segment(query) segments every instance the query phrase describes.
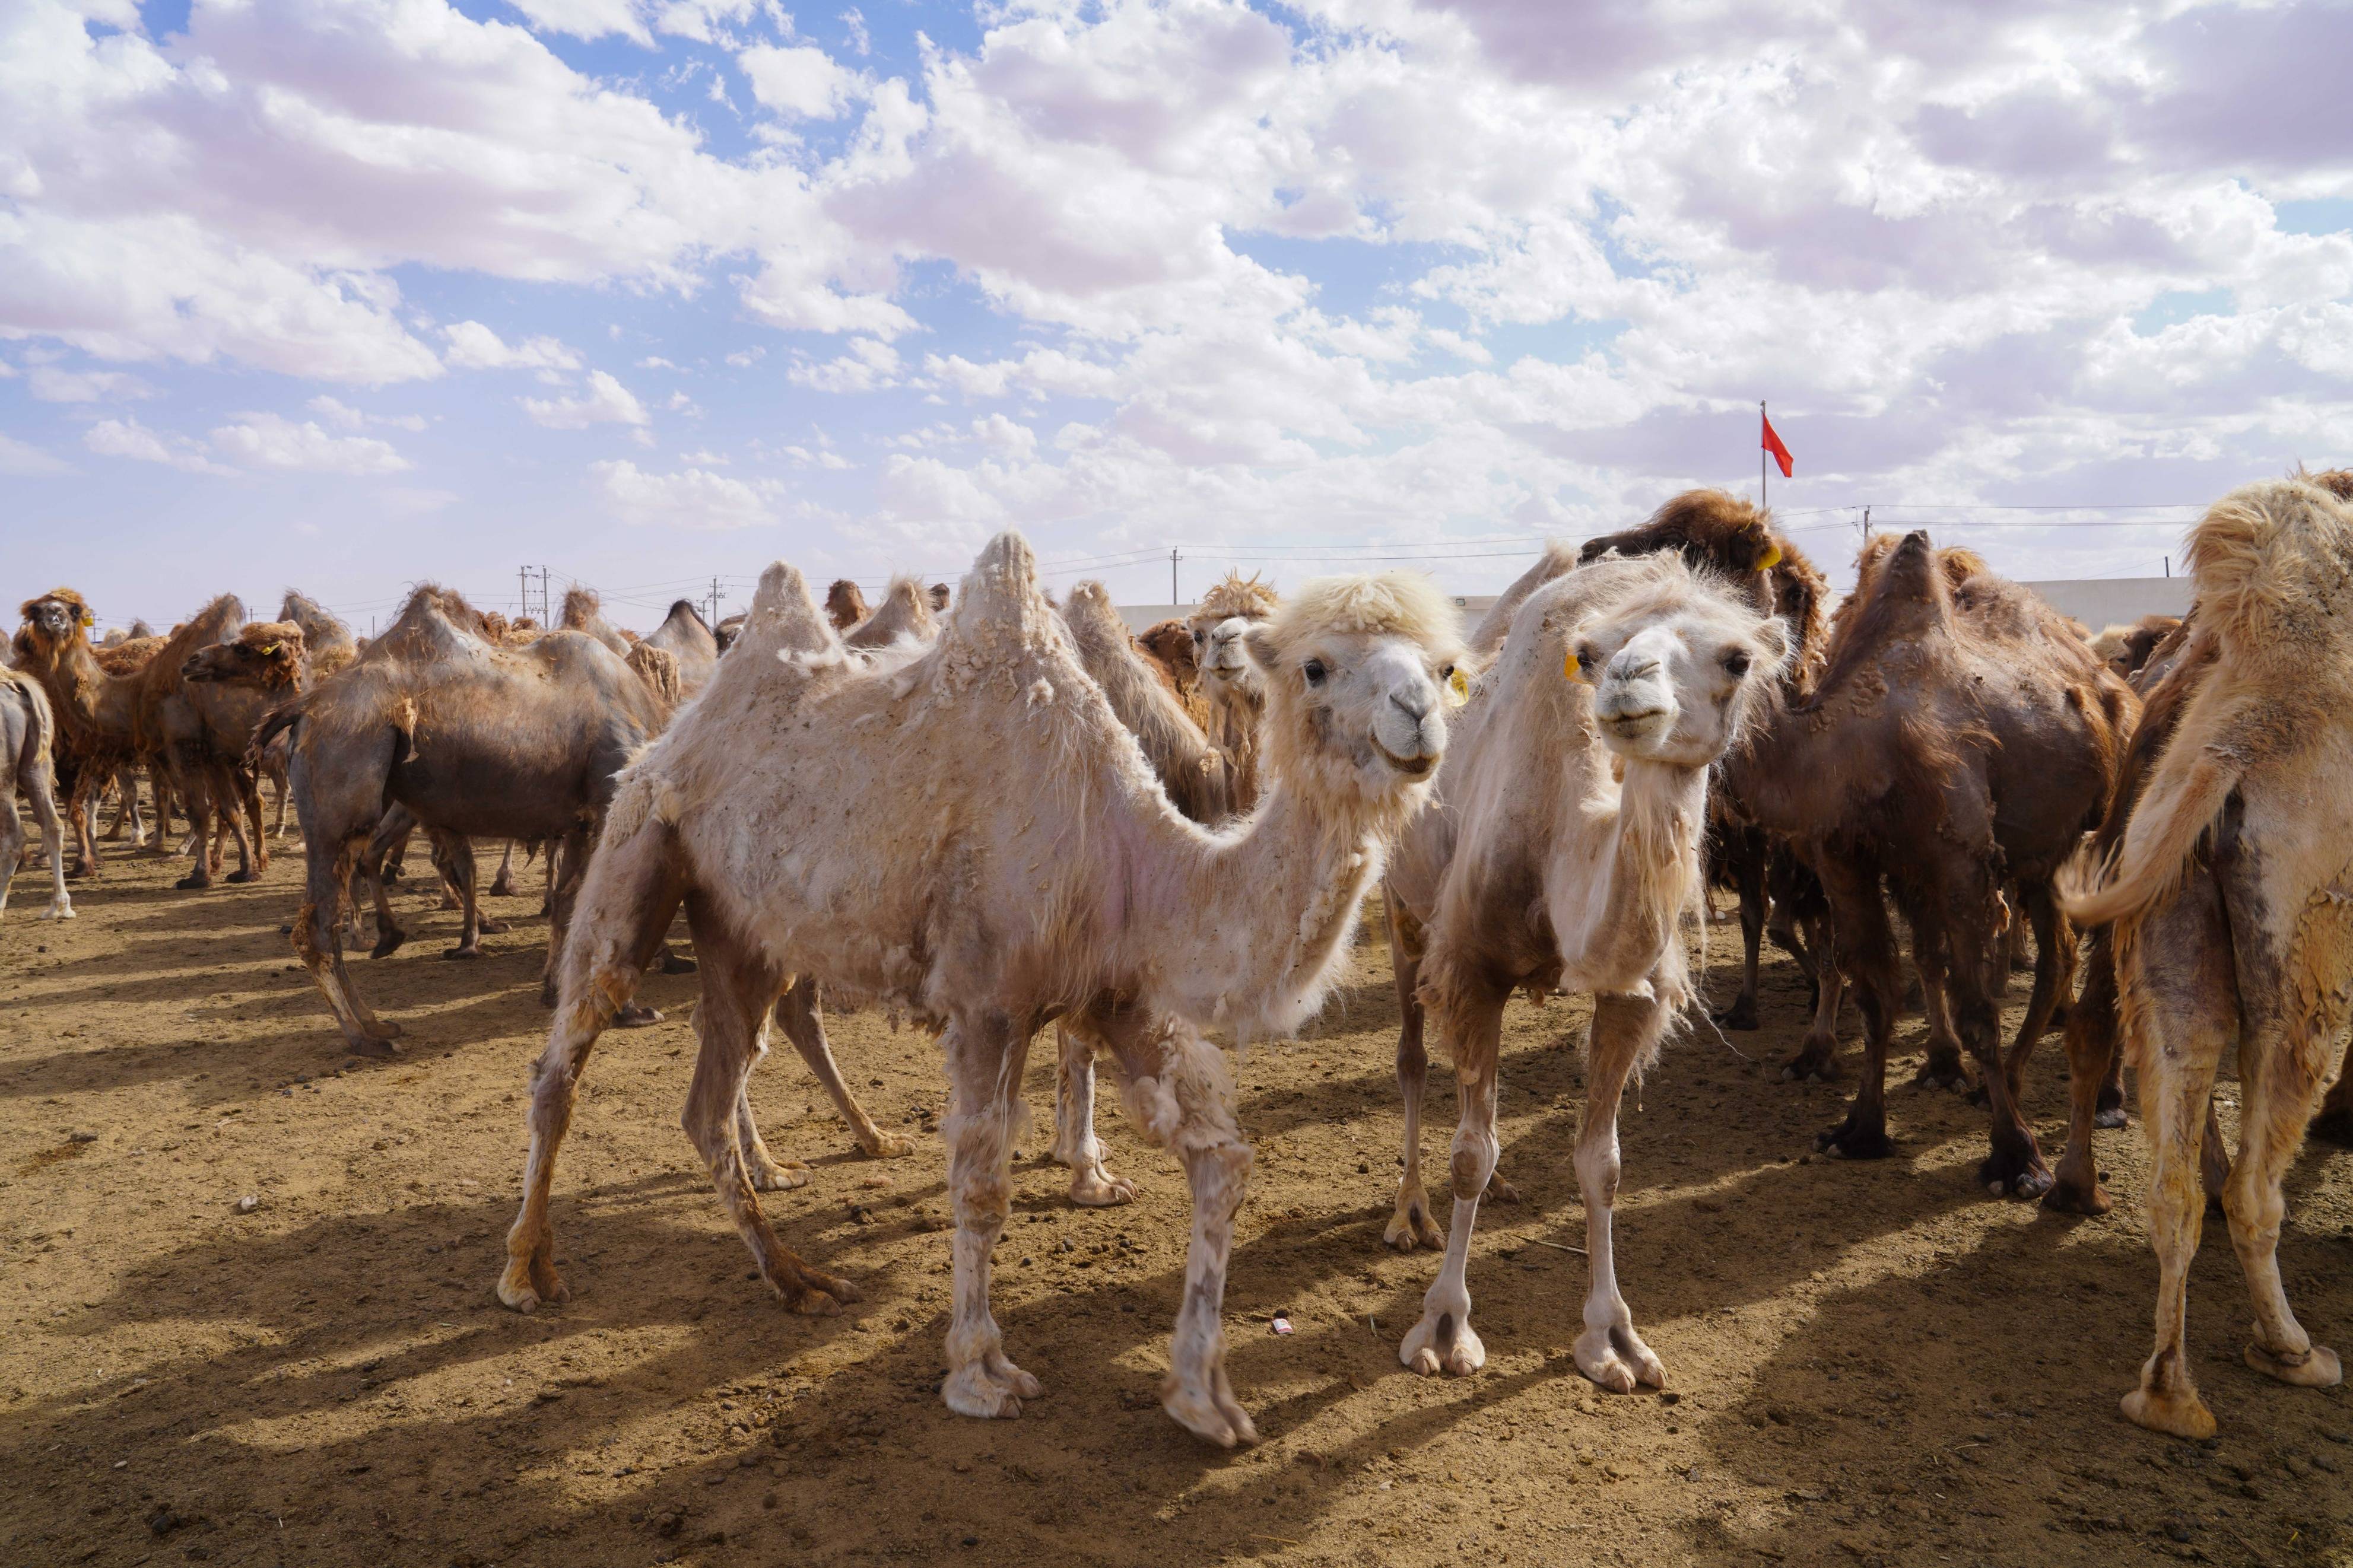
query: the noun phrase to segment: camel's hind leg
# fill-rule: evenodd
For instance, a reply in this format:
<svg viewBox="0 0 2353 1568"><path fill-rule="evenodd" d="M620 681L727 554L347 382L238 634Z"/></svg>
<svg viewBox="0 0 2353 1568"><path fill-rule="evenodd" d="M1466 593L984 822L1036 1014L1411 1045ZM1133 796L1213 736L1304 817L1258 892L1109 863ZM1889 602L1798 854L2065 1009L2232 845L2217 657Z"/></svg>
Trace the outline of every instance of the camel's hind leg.
<svg viewBox="0 0 2353 1568"><path fill-rule="evenodd" d="M20 858L26 837L16 799L16 788L12 778L0 790L0 915L5 915L13 881L19 868ZM5 732L0 732L0 740L6 739ZM0 688L0 694L5 694L5 688Z"/></svg>
<svg viewBox="0 0 2353 1568"><path fill-rule="evenodd" d="M17 771L17 781L31 805L41 829L52 889L52 900L38 918L46 920L76 918L66 883L62 825L56 797L54 770L49 756L41 755L24 760ZM14 860L7 862L7 869L13 874Z"/></svg>
<svg viewBox="0 0 2353 1568"><path fill-rule="evenodd" d="M2122 1022L2138 1071L2142 1116L2153 1145L2146 1203L2150 1239L2159 1263L2154 1351L2141 1370L2139 1385L2120 1402L2126 1418L2151 1429L2200 1439L2213 1435L2214 1422L2189 1373L2185 1342L2187 1283L2201 1234L2206 1201L2200 1179L2200 1152L2219 1058L2239 1027L2239 1002L2227 922L2211 874L2194 869L2172 902L2138 923L2113 930Z"/></svg>
<svg viewBox="0 0 2353 1568"><path fill-rule="evenodd" d="M391 1042L403 1032L397 1024L379 1019L355 993L345 967L336 919L337 897L349 879L353 847L348 841L339 844L306 825L307 874L305 896L292 925L292 942L296 952L328 1002L351 1047L363 1054L382 1057L398 1054Z"/></svg>
<svg viewBox="0 0 2353 1568"><path fill-rule="evenodd" d="M1424 1009L1417 993L1419 967L1423 950L1423 928L1394 898L1385 893L1386 921L1400 1015L1400 1027L1396 1054L1396 1072L1403 1109L1402 1172L1392 1216L1383 1235L1386 1245L1409 1251L1418 1245L1434 1248L1445 1246L1445 1234L1437 1226L1421 1173L1420 1133L1428 1069Z"/></svg>
<svg viewBox="0 0 2353 1568"><path fill-rule="evenodd" d="M1058 1061L1055 1130L1051 1158L1071 1170L1070 1200L1080 1206L1113 1206L1132 1202L1136 1194L1133 1182L1112 1174L1105 1164L1103 1148L1094 1131L1095 1058L1098 1043L1066 1022L1057 1026Z"/></svg>
<svg viewBox="0 0 2353 1568"><path fill-rule="evenodd" d="M2054 1172L2053 1184L2042 1199L2044 1208L2094 1216L2108 1213L2113 1204L2100 1184L2091 1137L2099 1121L2099 1105L2117 1056L2116 998L2113 947L2106 934L2095 935L2084 960L2085 975L2082 994L2068 1011L2064 1030L2070 1077L2070 1121L2066 1145Z"/></svg>
<svg viewBox="0 0 2353 1568"><path fill-rule="evenodd" d="M959 1414L982 1417L1018 1416L1022 1401L1043 1394L1039 1381L1007 1359L989 1304L991 1253L1010 1212L1009 1159L1019 1088L1030 1031L1001 1013L975 1011L953 1016L944 1037L952 1101L945 1129L950 1149L949 1187L957 1226L953 1246L953 1312L946 1347L950 1371L940 1390L945 1404Z"/></svg>
<svg viewBox="0 0 2353 1568"><path fill-rule="evenodd" d="M498 897L513 897L516 893L513 873L515 841L508 838L504 843L501 858L490 889L491 895Z"/></svg>
<svg viewBox="0 0 2353 1568"><path fill-rule="evenodd" d="M1184 1294L1172 1335L1169 1373L1161 1385L1162 1404L1173 1419L1197 1436L1223 1447L1257 1443L1255 1426L1233 1393L1226 1367L1222 1310L1236 1213L1246 1193L1252 1155L1234 1120L1232 1083L1220 1051L1184 1021L1100 1001L1089 1012L1087 1026L1108 1046L1120 1070L1124 1098L1131 1120L1146 1141L1175 1152L1186 1170L1192 1203L1192 1224L1187 1256Z"/></svg>
<svg viewBox="0 0 2353 1568"><path fill-rule="evenodd" d="M555 1159L571 1118L580 1077L596 1039L638 984L644 955L668 927L682 895L683 882L667 831L650 826L622 844L608 845L598 858L577 940L565 956L561 1005L533 1074L523 1204L508 1237L508 1261L496 1290L503 1304L527 1313L567 1295L555 1269L549 1198Z"/></svg>
<svg viewBox="0 0 2353 1568"><path fill-rule="evenodd" d="M1458 1123L1451 1157L1453 1205L1451 1228L1439 1274L1425 1294L1422 1317L1406 1334L1398 1352L1401 1363L1424 1374L1476 1373L1484 1363L1483 1345L1468 1322L1472 1303L1467 1286L1467 1258L1480 1201L1499 1153L1495 1130L1501 1019L1508 991L1505 986L1456 976L1432 1002L1440 1031L1454 1060L1458 1091Z"/></svg>
<svg viewBox="0 0 2353 1568"><path fill-rule="evenodd" d="M1727 1030L1756 1030L1760 1026L1757 1002L1759 962L1767 910L1766 882L1768 849L1761 832L1753 828L1727 827L1723 836L1725 864L1735 881L1743 943L1743 976L1740 989L1732 1005L1715 1015L1715 1022Z"/></svg>
<svg viewBox="0 0 2353 1568"><path fill-rule="evenodd" d="M881 1130L872 1121L843 1079L823 1030L820 1015L821 991L818 982L808 975L797 976L775 1003L775 1017L805 1064L826 1090L862 1152L871 1158L892 1158L913 1153L915 1142L904 1135Z"/></svg>
<svg viewBox="0 0 2353 1568"><path fill-rule="evenodd" d="M1953 1023L1948 989L1946 954L1924 942L1915 931L1915 968L1921 992L1924 1017L1926 1026L1926 1054L1922 1069L1913 1081L1915 1088L1969 1089L1969 1079L1963 1063L1960 1039Z"/></svg>

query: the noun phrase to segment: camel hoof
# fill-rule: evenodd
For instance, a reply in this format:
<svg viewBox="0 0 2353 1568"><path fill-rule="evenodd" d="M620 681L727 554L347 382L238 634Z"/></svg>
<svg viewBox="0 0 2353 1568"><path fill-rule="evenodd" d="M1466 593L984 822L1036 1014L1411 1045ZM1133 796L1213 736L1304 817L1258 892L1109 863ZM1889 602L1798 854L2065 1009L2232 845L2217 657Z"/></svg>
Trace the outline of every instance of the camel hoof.
<svg viewBox="0 0 2353 1568"><path fill-rule="evenodd" d="M1521 1201L1521 1195L1517 1188L1507 1181L1498 1173L1492 1173L1483 1195L1485 1201L1516 1204Z"/></svg>
<svg viewBox="0 0 2353 1568"><path fill-rule="evenodd" d="M698 973L699 966L696 962L666 951L661 955L657 971L665 975L679 975Z"/></svg>
<svg viewBox="0 0 2353 1568"><path fill-rule="evenodd" d="M355 1055L380 1060L400 1059L405 1054L390 1037L370 1035L360 1037L348 1042L351 1051Z"/></svg>
<svg viewBox="0 0 2353 1568"><path fill-rule="evenodd" d="M1163 1409L1181 1426L1197 1436L1223 1448L1255 1446L1260 1437L1248 1414L1230 1399L1178 1387L1172 1377L1163 1393Z"/></svg>
<svg viewBox="0 0 2353 1568"><path fill-rule="evenodd" d="M2055 1178L2031 1151L2022 1154L1999 1150L1979 1164L1978 1179L1993 1197L2039 1198L2052 1189Z"/></svg>
<svg viewBox="0 0 2353 1568"><path fill-rule="evenodd" d="M656 1009L632 1004L622 1008L615 1015L612 1026L621 1028L633 1028L649 1026L663 1021L663 1014ZM554 1005L552 999L543 1005Z"/></svg>
<svg viewBox="0 0 2353 1568"><path fill-rule="evenodd" d="M777 1162L771 1159L766 1164L755 1167L751 1175L751 1184L756 1190L764 1192L781 1192L796 1189L806 1184L809 1179L808 1167L802 1162Z"/></svg>
<svg viewBox="0 0 2353 1568"><path fill-rule="evenodd" d="M55 904L44 910L37 918L44 921L69 920L78 918L77 913L69 904Z"/></svg>
<svg viewBox="0 0 2353 1568"><path fill-rule="evenodd" d="M497 1297L504 1306L525 1315L532 1315L543 1305L559 1305L569 1300L568 1288L551 1275L545 1295L533 1285L530 1268L523 1260L516 1259L510 1262L496 1289Z"/></svg>
<svg viewBox="0 0 2353 1568"><path fill-rule="evenodd" d="M1848 1121L1816 1137L1816 1150L1831 1157L1860 1160L1886 1158L1894 1152L1894 1146L1883 1126L1858 1125L1851 1117Z"/></svg>
<svg viewBox="0 0 2353 1568"><path fill-rule="evenodd" d="M944 1381L941 1391L944 1404L958 1414L987 1419L1018 1417L1023 1398L1042 1397L1043 1387L1035 1377L1019 1369L999 1353L970 1363ZM993 1360L997 1365L994 1369L987 1363Z"/></svg>
<svg viewBox="0 0 2353 1568"><path fill-rule="evenodd" d="M2302 1355L2293 1356L2272 1351L2253 1342L2244 1347L2243 1357L2250 1368L2284 1383L2305 1387L2336 1387L2342 1380L2341 1362L2335 1352L2316 1344Z"/></svg>
<svg viewBox="0 0 2353 1568"><path fill-rule="evenodd" d="M1401 1199L1384 1234L1384 1244L1403 1252L1411 1252L1418 1244L1436 1251L1446 1246L1446 1236L1429 1213L1426 1196L1417 1194Z"/></svg>
<svg viewBox="0 0 2353 1568"><path fill-rule="evenodd" d="M2121 1108L2096 1110L2092 1122L2095 1128L2105 1130L2121 1129L2129 1125L2129 1114Z"/></svg>
<svg viewBox="0 0 2353 1568"><path fill-rule="evenodd" d="M382 933L369 952L369 957L373 960L387 957L399 949L406 942L406 932L396 930Z"/></svg>
<svg viewBox="0 0 2353 1568"><path fill-rule="evenodd" d="M1123 1205L1135 1201L1136 1190L1131 1180L1109 1175L1099 1169L1093 1173L1073 1173L1069 1197L1074 1205L1085 1207L1107 1207Z"/></svg>
<svg viewBox="0 0 2353 1568"><path fill-rule="evenodd" d="M1598 1385L1620 1394L1631 1394L1639 1385L1664 1388L1666 1373L1662 1363L1630 1327L1588 1331L1579 1336L1572 1352L1580 1371Z"/></svg>
<svg viewBox="0 0 2353 1568"><path fill-rule="evenodd" d="M1754 1031L1761 1027L1754 1001L1744 997L1730 1006L1714 1015L1714 1021L1723 1028L1738 1031Z"/></svg>
<svg viewBox="0 0 2353 1568"><path fill-rule="evenodd" d="M2209 1409L2192 1390L2175 1396L2157 1394L2137 1387L2120 1400L2120 1409L2126 1419L2144 1428L2194 1440L2201 1440L2213 1436L2217 1426Z"/></svg>
<svg viewBox="0 0 2353 1568"><path fill-rule="evenodd" d="M175 881L174 885L176 890L199 890L208 889L212 884L209 877L201 873L193 873Z"/></svg>
<svg viewBox="0 0 2353 1568"><path fill-rule="evenodd" d="M1802 1052L1785 1065L1782 1074L1783 1081L1799 1082L1802 1081L1831 1082L1835 1075L1828 1057L1809 1050Z"/></svg>
<svg viewBox="0 0 2353 1568"><path fill-rule="evenodd" d="M904 1157L916 1152L917 1144L913 1139L906 1135L878 1129L871 1144L861 1142L860 1149L865 1157L875 1159L885 1159Z"/></svg>
<svg viewBox="0 0 2353 1568"><path fill-rule="evenodd" d="M467 946L461 945L445 951L442 956L445 960L475 960L484 956L482 950L478 946Z"/></svg>
<svg viewBox="0 0 2353 1568"><path fill-rule="evenodd" d="M223 880L231 884L244 884L256 881L260 879L259 871L240 870L225 875Z"/></svg>
<svg viewBox="0 0 2353 1568"><path fill-rule="evenodd" d="M2110 1212L2114 1203L2096 1181L2085 1185L2058 1179L2042 1196L2040 1203L2044 1209L2056 1213L2073 1214L2088 1217L2099 1217Z"/></svg>
<svg viewBox="0 0 2353 1568"><path fill-rule="evenodd" d="M507 934L511 929L507 922L484 919L479 921L479 931L480 934Z"/></svg>
<svg viewBox="0 0 2353 1568"><path fill-rule="evenodd" d="M1485 1358L1483 1342L1469 1324L1466 1312L1461 1315L1450 1310L1426 1312L1407 1334L1398 1350L1400 1362L1421 1375L1471 1376L1483 1368Z"/></svg>

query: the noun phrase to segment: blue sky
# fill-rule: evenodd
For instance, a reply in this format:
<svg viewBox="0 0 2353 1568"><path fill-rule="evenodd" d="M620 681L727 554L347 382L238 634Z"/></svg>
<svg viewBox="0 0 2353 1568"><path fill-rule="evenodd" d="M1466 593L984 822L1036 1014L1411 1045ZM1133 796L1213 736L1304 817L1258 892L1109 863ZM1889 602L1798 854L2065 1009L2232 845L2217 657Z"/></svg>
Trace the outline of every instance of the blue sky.
<svg viewBox="0 0 2353 1568"><path fill-rule="evenodd" d="M2023 578L2153 573L2200 505L2245 479L2353 459L2353 122L2313 60L2353 57L2353 19L2342 6L2006 7L1680 5L1613 25L1546 0L778 5L770 0L0 0L0 526L20 596L71 583L111 621L169 621L226 587L264 610L293 584L366 622L428 576L511 609L518 564L594 585L643 624L713 576L737 603L767 560L789 557L815 576L953 575L997 529L1025 529L1063 582L1100 574L1129 603L1165 598L1173 544L1187 596L1231 565L1289 581L1349 564L1412 558L1457 592L1492 591L1551 536L1620 528L1687 484L1756 485L1755 400L1768 396L1799 469L1771 494L1801 543L1839 574L1866 503L1875 524L1926 523Z"/></svg>

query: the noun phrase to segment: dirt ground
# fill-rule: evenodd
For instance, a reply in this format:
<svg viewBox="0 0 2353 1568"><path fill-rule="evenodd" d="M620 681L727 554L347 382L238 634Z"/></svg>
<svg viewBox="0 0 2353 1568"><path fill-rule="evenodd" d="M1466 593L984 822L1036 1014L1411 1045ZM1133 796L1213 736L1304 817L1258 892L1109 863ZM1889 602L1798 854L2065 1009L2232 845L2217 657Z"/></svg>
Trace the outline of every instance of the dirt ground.
<svg viewBox="0 0 2353 1568"><path fill-rule="evenodd" d="M1028 1138L995 1294L1009 1352L1048 1384L1018 1422L965 1420L938 1402L948 1266L935 1046L871 1013L828 1019L842 1063L879 1121L920 1134L913 1158L865 1162L789 1051L753 1081L771 1146L812 1163L809 1184L766 1205L788 1241L867 1293L839 1319L796 1318L763 1292L676 1122L691 1062L693 976L649 979L667 1023L605 1037L558 1175L554 1221L573 1301L526 1319L492 1295L519 1192L527 1069L543 1037L537 899L491 900L513 926L480 963L443 963L458 922L412 885L398 900L414 935L393 959L354 965L365 994L408 1029L404 1062L352 1059L280 930L295 910L300 855L282 855L260 885L178 894L175 864L119 858L78 892L79 921L44 924L29 873L0 931L0 1560L7 1563L607 1564L912 1561L986 1563L2105 1563L2153 1557L2274 1564L2353 1562L2353 1411L2347 1392L2287 1389L2241 1365L2249 1312L2225 1235L2212 1225L2192 1283L2191 1353L2222 1435L2201 1446L2141 1433L2115 1411L2147 1347L2155 1268L2144 1239L2139 1131L2100 1135L2116 1213L2083 1223L1987 1197L1972 1182L1984 1117L1952 1094L1894 1090L1897 1158L1855 1166L1809 1155L1849 1089L1778 1080L1800 1033L1803 982L1786 962L1767 972L1766 1031L1674 1045L1625 1116L1620 1269L1638 1321L1670 1369L1671 1393L1612 1396L1575 1372L1585 1239L1569 1154L1579 1104L1581 1002L1513 1003L1505 1030L1503 1169L1526 1198L1483 1213L1471 1280L1490 1362L1473 1381L1423 1380L1395 1357L1436 1259L1384 1250L1400 1119L1390 1068L1395 1011L1376 903L1345 984L1310 1038L1254 1049L1238 1065L1242 1121L1259 1152L1227 1298L1233 1379L1266 1441L1238 1455L1205 1449L1156 1408L1187 1223L1179 1172L1129 1134L1106 1082L1099 1121L1135 1205L1077 1211L1041 1152L1051 1110L1051 1041L1031 1054ZM2353 1352L2353 1155L2315 1145L2295 1168L2282 1262L2296 1309L2319 1340ZM2038 1059L2030 1104L2052 1153L2063 1130L2064 1060L2054 1037ZM1453 1095L1437 1071L1425 1143L1442 1184Z"/></svg>

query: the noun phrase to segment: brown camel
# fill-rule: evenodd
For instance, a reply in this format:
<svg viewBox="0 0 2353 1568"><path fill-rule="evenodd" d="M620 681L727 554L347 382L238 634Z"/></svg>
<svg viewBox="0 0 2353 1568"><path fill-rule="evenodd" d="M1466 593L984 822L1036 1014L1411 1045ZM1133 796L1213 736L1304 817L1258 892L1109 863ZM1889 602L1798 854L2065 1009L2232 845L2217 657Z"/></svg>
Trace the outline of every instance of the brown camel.
<svg viewBox="0 0 2353 1568"><path fill-rule="evenodd" d="M172 775L182 782L192 806L209 805L237 844L241 865L225 879L238 883L256 879L268 868L269 853L254 764L247 757L256 730L277 699L244 689L189 679L188 667L200 649L235 637L245 625L243 605L233 595L223 595L174 630L141 676L142 692L139 718L142 750L167 757ZM206 887L219 868L219 842L193 809L190 820L198 849L195 869L177 885L184 889ZM276 641L280 630L263 633L263 642Z"/></svg>
<svg viewBox="0 0 2353 1568"><path fill-rule="evenodd" d="M404 805L427 827L455 836L546 840L560 844L543 994L553 1000L554 971L577 882L618 771L636 750L659 732L669 714L640 676L591 635L548 632L521 649L492 644L481 618L456 595L428 585L415 592L398 619L350 667L271 716L263 731L295 725L290 777L306 843L309 875L293 941L354 1050L392 1055L398 1026L377 1017L351 986L335 918L353 858L393 803Z"/></svg>
<svg viewBox="0 0 2353 1568"><path fill-rule="evenodd" d="M592 637L617 656L626 657L631 645L638 640L635 635L615 627L602 616L600 596L591 589L576 585L567 590L563 599L559 622L559 628L581 632ZM485 633L493 641L502 640L486 626Z"/></svg>
<svg viewBox="0 0 2353 1568"><path fill-rule="evenodd" d="M16 803L18 790L25 794L41 827L52 892L50 902L38 918L47 920L76 918L65 881L65 857L51 757L55 723L48 700L39 681L32 676L0 664L0 914L4 914L26 837Z"/></svg>
<svg viewBox="0 0 2353 1568"><path fill-rule="evenodd" d="M871 612L858 584L849 578L836 579L828 587L825 599L825 609L828 620L838 633L845 633L870 617Z"/></svg>
<svg viewBox="0 0 2353 1568"><path fill-rule="evenodd" d="M927 643L936 635L937 626L929 593L913 578L895 577L887 584L881 603L852 626L839 629L845 647L865 650L880 650L897 643Z"/></svg>
<svg viewBox="0 0 2353 1568"><path fill-rule="evenodd" d="M2149 659L2156 647L2182 625L2182 617L2151 614L2130 625L2111 625L2088 640L2093 652L2104 660L2119 679L2130 681Z"/></svg>
<svg viewBox="0 0 2353 1568"><path fill-rule="evenodd" d="M1920 531L1870 540L1860 555L1858 585L1836 620L1817 688L1781 719L1764 721L1749 748L1745 802L1759 826L1789 840L1820 879L1830 904L1837 967L1858 990L1866 1028L1867 1067L1848 1118L1817 1141L1821 1150L1859 1159L1886 1155L1884 1067L1902 999L1901 974L1882 884L1909 922L1925 994L1949 1006L1951 1026L1979 1067L1990 1112L1990 1152L1978 1174L1990 1191L2039 1196L2052 1182L2018 1106L2026 1061L2073 979L2074 936L2053 902L2051 881L2084 832L2096 825L2109 802L2137 701L2061 618L2032 594L1992 574L1966 552L1938 552ZM1998 1002L2007 969L2010 889L2035 926L2035 984L2016 1044L2003 1059Z"/></svg>
<svg viewBox="0 0 2353 1568"><path fill-rule="evenodd" d="M294 623L303 633L305 685L313 685L352 662L357 656L357 645L346 624L322 606L296 590L289 589L284 592L278 621Z"/></svg>
<svg viewBox="0 0 2353 1568"><path fill-rule="evenodd" d="M1200 689L1209 711L1208 736L1229 758L1236 810L1247 812L1258 794L1259 730L1265 700L1263 676L1248 658L1243 643L1250 628L1270 620L1281 603L1271 584L1231 572L1206 593L1187 619L1200 677Z"/></svg>
<svg viewBox="0 0 2353 1568"><path fill-rule="evenodd" d="M2207 1205L2199 1182L2219 1059L2235 1044L2241 1092L2241 1141L2220 1195L2257 1320L2243 1358L2253 1369L2289 1384L2327 1388L2341 1381L2340 1358L2311 1339L2288 1308L2276 1253L2285 1206L2281 1187L2336 1054L2353 988L2353 858L2344 838L2346 778L2353 775L2353 506L2302 478L2248 485L2216 504L2192 531L2188 559L2197 592L2191 637L2172 677L2179 700L2169 734L2106 858L2070 868L2064 904L2084 924L2110 923L2122 1038L2137 1070L2153 1156L2147 1202L2151 1242L2159 1260L2155 1348L2121 1409L2137 1425L2199 1439L2216 1429L2190 1373L2185 1342L2188 1279Z"/></svg>

